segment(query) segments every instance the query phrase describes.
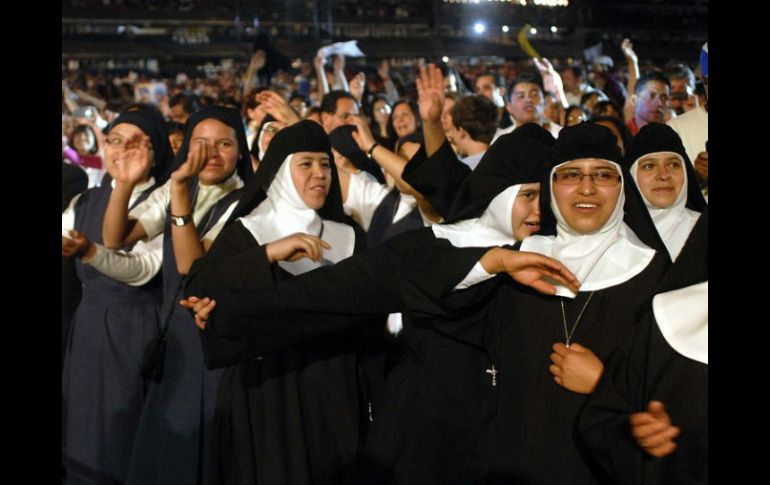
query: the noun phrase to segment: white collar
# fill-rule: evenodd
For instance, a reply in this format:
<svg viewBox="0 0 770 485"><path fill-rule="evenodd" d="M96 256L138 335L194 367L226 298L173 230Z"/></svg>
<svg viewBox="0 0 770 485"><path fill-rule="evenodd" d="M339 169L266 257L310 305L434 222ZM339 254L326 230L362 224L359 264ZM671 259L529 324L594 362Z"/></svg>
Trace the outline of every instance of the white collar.
<svg viewBox="0 0 770 485"><path fill-rule="evenodd" d="M675 351L684 356L708 365L708 280L702 283L656 295L653 299L653 309L656 321L664 338Z"/></svg>
<svg viewBox="0 0 770 485"><path fill-rule="evenodd" d="M513 206L522 184L518 184L507 188L493 199L479 218L469 219L452 224L435 224L431 227L436 238L448 239L454 247L483 247L507 245L516 243L513 233L511 215Z"/></svg>
<svg viewBox="0 0 770 485"><path fill-rule="evenodd" d="M333 247L329 250L324 250L322 262L315 262L306 258L291 262L283 261L277 263L291 274L297 275L319 267L335 263L352 255L355 244L355 233L350 226L332 221L323 221L316 211L308 207L302 200L293 183L291 176L291 160L294 154L290 154L284 161L267 190L266 197L251 213L238 219L261 246L296 233L303 233L320 237Z"/></svg>
<svg viewBox="0 0 770 485"><path fill-rule="evenodd" d="M194 213L204 214L209 208L223 197L233 191L245 185L235 169L229 178L219 184L211 185L205 185L198 183L197 194L195 198L195 202Z"/></svg>
<svg viewBox="0 0 770 485"><path fill-rule="evenodd" d="M685 171L683 185L676 200L669 208L658 208L647 200L641 190L639 191L656 227L657 231L664 243L673 261L677 258L700 214L686 208L688 188L688 179ZM683 170L685 162L678 153L665 151L667 152L652 152L646 154L634 161L630 168L631 175L638 188L638 164L641 159L649 156L663 153L675 155L683 163Z"/></svg>
<svg viewBox="0 0 770 485"><path fill-rule="evenodd" d="M621 182L620 191L617 203L607 223L598 232L591 234L580 234L567 224L560 212L554 197L551 182L551 208L557 221L557 236L531 236L522 242L521 251L536 252L554 258L566 266L577 278L581 284L580 291L594 291L618 285L627 281L643 271L653 259L655 251L644 244L623 221L625 196L623 182ZM561 285L556 285L557 295L574 298L576 294ZM551 180L554 172L561 164L551 170ZM618 164L611 162L615 166L621 172Z"/></svg>

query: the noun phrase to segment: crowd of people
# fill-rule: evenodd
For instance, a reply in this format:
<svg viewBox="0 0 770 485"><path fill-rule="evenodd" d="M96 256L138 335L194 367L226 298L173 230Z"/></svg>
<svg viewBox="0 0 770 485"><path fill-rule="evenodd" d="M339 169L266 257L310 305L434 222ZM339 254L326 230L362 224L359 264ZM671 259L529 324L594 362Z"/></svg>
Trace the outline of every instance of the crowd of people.
<svg viewBox="0 0 770 485"><path fill-rule="evenodd" d="M182 74L162 83L144 76L62 71L62 475L64 483L188 484L707 483L707 426L708 52L705 44L696 68L676 62L642 72L631 41L621 44L626 70L620 73L606 55L581 64L535 58L525 63L486 64L350 65L341 54L285 70L267 48L257 50L248 65L196 80Z"/></svg>

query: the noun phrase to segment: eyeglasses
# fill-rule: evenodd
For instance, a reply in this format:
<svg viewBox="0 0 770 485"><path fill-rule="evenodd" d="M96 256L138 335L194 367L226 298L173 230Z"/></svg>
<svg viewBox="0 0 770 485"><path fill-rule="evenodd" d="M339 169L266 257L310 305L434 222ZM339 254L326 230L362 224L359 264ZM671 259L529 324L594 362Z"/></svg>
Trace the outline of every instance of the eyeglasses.
<svg viewBox="0 0 770 485"><path fill-rule="evenodd" d="M553 178L554 182L565 185L577 185L581 183L584 177L589 176L593 183L598 186L616 186L622 179L621 175L614 171L610 170L600 170L590 173L584 173L579 170L564 170L554 173Z"/></svg>
<svg viewBox="0 0 770 485"><path fill-rule="evenodd" d="M280 131L282 129L274 125L270 125L264 128L264 132L270 134L274 134Z"/></svg>

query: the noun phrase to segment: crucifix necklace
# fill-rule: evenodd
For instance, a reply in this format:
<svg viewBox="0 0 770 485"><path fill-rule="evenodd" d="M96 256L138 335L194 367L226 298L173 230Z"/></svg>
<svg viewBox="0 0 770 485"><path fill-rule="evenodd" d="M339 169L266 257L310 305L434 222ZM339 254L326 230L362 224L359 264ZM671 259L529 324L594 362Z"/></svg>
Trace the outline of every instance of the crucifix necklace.
<svg viewBox="0 0 770 485"><path fill-rule="evenodd" d="M496 386L496 377L499 372L499 371L495 369L495 365L493 363L491 369L486 369L486 373L490 374L492 377L492 386Z"/></svg>
<svg viewBox="0 0 770 485"><path fill-rule="evenodd" d="M574 334L582 316L582 315L591 299L594 293L595 292L591 292L577 317L577 318L571 329L568 332L567 326L567 322L564 307L563 298L560 300L563 319L564 330L565 334L565 339L566 347L569 348L572 337Z"/></svg>

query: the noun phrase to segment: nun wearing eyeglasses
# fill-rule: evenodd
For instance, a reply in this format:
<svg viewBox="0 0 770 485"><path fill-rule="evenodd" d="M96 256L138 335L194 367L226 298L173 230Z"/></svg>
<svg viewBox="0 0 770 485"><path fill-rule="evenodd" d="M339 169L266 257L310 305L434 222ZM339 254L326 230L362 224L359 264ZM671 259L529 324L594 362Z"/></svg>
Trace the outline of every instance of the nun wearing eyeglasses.
<svg viewBox="0 0 770 485"><path fill-rule="evenodd" d="M162 236L150 241L124 244L110 252L102 244L102 220L116 182L87 190L73 199L62 215L62 255L73 258L82 294L68 337L62 375L64 428L63 433L63 462L66 483L88 483L123 482L125 478L145 396L145 383L138 371L144 347L157 333L157 315L161 302L161 284L160 277ZM149 148L148 164L137 175L136 183L126 194L126 206L138 206L167 178L173 155L167 139L163 119L159 112L138 109L124 112L110 124L105 153L106 168L111 176L117 176L120 159L141 143Z"/></svg>
<svg viewBox="0 0 770 485"><path fill-rule="evenodd" d="M577 277L581 285L577 293L558 284L555 296L542 295L510 279L501 278L485 306L485 336L490 359L490 383L495 395L479 447L482 462L480 476L484 483L581 484L601 483L602 473L586 458L584 445L575 436L576 419L589 394L593 391L603 371L603 362L615 345L628 346L633 336L633 319L627 318L647 303L669 264L669 259L635 188L621 166L621 155L613 135L606 127L582 123L562 130L554 147L557 155L541 185L541 231L521 242L520 250L549 256L561 262ZM500 272L501 268L492 268L490 273Z"/></svg>
<svg viewBox="0 0 770 485"><path fill-rule="evenodd" d="M118 247L140 240L151 240L163 234L162 266L163 278L163 301L158 326L165 339L165 353L158 355L156 373L148 376L146 397L124 483L159 484L195 483L201 470L208 470L212 465L209 445L214 413L214 401L221 373L205 369L200 341L192 317L177 304L182 281L193 262L205 253L219 234L229 213L234 209L244 183L251 175L250 160L243 127L238 110L213 105L195 113L187 121L184 141L177 154L169 180L152 192L148 198L129 211L127 196L138 181L138 175L151 161L152 147L143 140L134 149L123 153L103 221L102 233L106 247Z"/></svg>

